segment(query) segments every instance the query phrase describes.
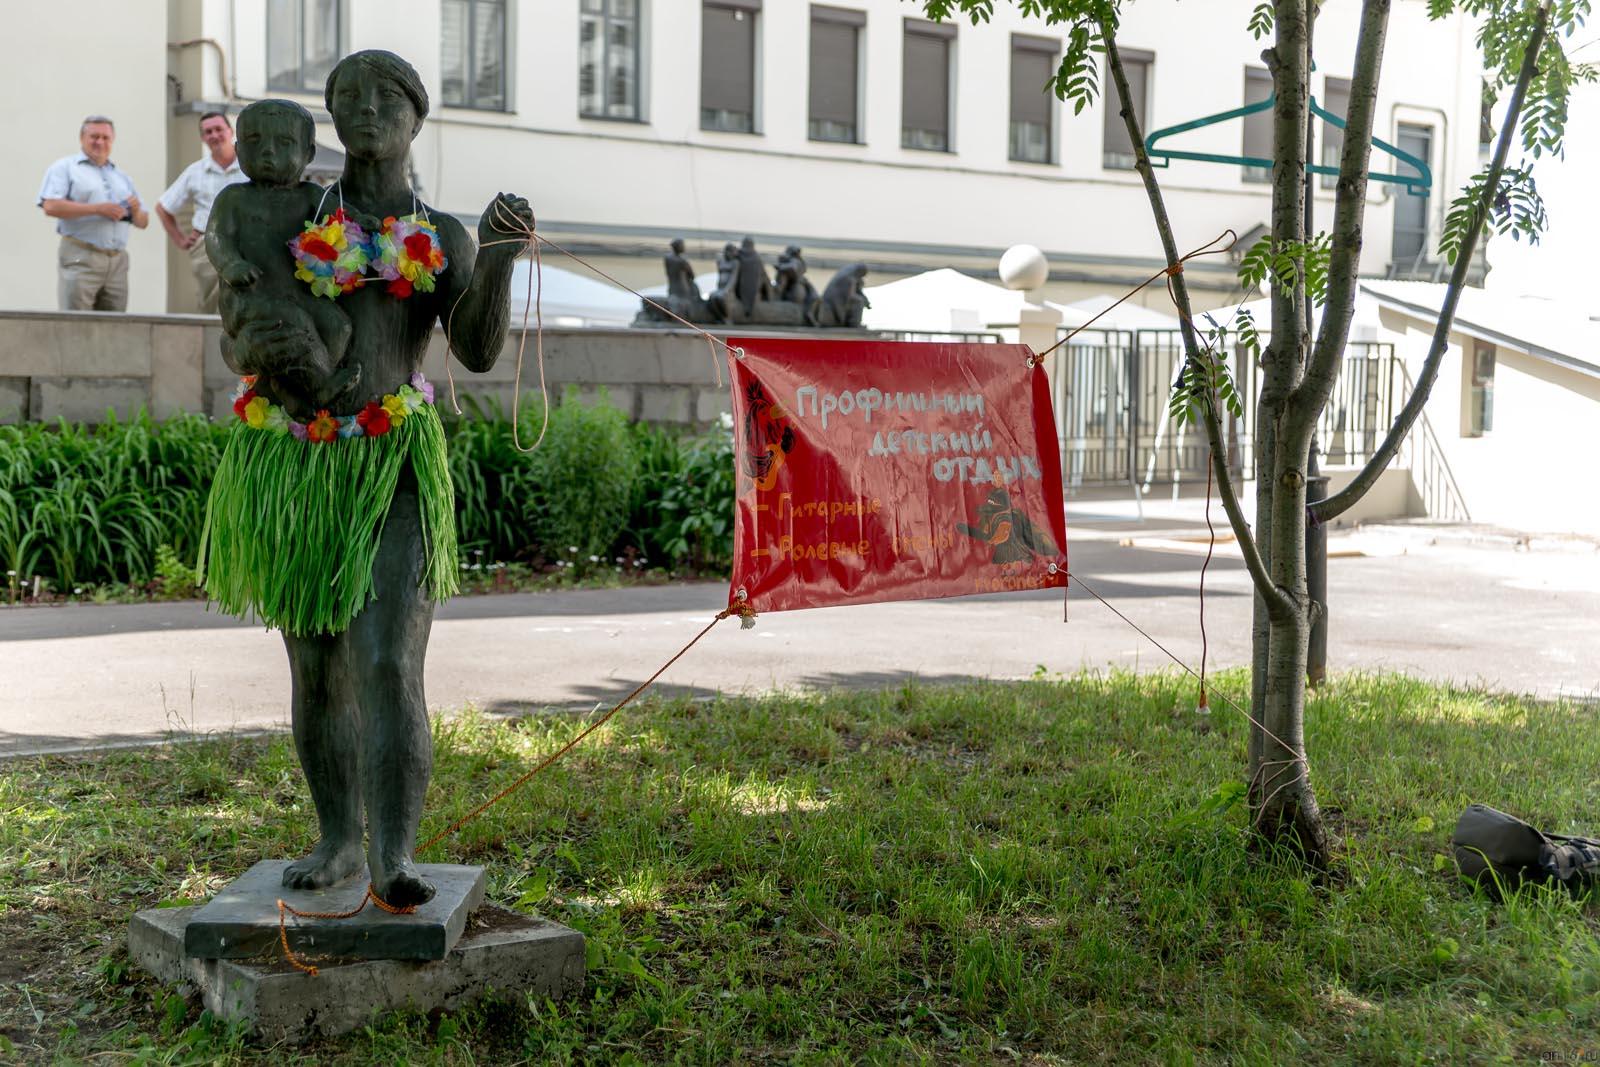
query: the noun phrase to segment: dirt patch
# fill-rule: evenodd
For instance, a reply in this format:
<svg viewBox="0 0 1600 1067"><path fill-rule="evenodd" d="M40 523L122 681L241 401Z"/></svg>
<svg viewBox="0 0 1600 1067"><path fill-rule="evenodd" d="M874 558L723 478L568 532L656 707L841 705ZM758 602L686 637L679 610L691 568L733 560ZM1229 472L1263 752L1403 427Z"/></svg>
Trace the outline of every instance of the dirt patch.
<svg viewBox="0 0 1600 1067"><path fill-rule="evenodd" d="M45 933L38 930L30 916L20 911L8 911L0 914L0 943L6 947L0 955L0 987L25 983L42 976L55 964L59 962L60 946Z"/></svg>

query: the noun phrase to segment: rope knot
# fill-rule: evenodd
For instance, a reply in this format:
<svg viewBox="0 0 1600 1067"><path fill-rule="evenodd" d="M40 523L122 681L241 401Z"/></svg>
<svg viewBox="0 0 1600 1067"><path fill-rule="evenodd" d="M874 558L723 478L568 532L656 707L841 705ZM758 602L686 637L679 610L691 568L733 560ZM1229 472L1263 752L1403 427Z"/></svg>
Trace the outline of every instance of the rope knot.
<svg viewBox="0 0 1600 1067"><path fill-rule="evenodd" d="M1182 259L1168 266L1164 272L1168 277L1172 277L1184 272L1184 263Z"/></svg>

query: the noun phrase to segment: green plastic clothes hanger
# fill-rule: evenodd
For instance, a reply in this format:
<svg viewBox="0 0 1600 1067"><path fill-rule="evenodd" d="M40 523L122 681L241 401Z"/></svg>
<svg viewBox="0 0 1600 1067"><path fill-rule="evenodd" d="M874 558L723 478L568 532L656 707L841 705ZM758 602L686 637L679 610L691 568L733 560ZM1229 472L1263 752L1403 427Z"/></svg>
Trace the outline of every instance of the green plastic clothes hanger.
<svg viewBox="0 0 1600 1067"><path fill-rule="evenodd" d="M1225 112L1154 131L1147 136L1144 146L1153 166L1166 167L1175 159L1200 161L1271 169L1274 163L1270 159L1158 148L1156 142L1169 137L1268 110L1275 105L1275 93L1261 101ZM1414 168L1415 175L1368 172L1368 179L1405 186L1411 196L1428 196L1432 183L1431 170L1425 161L1375 137L1372 142L1375 148ZM1313 114L1342 130L1347 127L1343 118L1321 107L1314 96L1310 98L1310 106ZM1338 176L1339 168L1309 163L1306 168L1312 174Z"/></svg>

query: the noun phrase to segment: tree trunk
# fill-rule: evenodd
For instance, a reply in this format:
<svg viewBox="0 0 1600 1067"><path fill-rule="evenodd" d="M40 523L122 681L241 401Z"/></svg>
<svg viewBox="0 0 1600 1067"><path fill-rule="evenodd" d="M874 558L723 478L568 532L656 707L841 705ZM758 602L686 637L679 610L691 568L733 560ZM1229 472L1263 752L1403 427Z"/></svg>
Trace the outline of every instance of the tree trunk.
<svg viewBox="0 0 1600 1067"><path fill-rule="evenodd" d="M1258 419L1258 544L1262 544L1276 598L1258 597L1268 621L1264 675L1249 777L1253 825L1268 843L1290 845L1313 867L1325 868L1330 860L1328 838L1310 781L1304 748L1306 661L1311 607L1307 589L1305 551L1306 464L1315 419L1289 402L1306 369L1310 337L1305 322L1307 294L1303 259L1294 284L1273 286L1271 340L1266 352ZM1313 0L1278 0L1275 13L1276 41L1266 55L1275 87L1272 240L1277 248L1304 246L1310 39Z"/></svg>

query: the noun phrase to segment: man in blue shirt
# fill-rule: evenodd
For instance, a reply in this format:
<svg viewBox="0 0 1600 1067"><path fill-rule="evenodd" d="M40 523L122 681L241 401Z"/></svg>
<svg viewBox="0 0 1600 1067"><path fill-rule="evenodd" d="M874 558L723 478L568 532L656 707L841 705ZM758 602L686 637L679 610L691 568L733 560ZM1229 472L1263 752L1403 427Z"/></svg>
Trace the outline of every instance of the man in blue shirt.
<svg viewBox="0 0 1600 1067"><path fill-rule="evenodd" d="M80 129L81 152L56 161L46 172L37 200L46 215L56 219L61 242L58 260L60 309L126 311L128 295L128 259L126 248L129 225L146 228L149 214L142 208L131 178L109 160L115 133L111 119L94 114L85 119Z"/></svg>

